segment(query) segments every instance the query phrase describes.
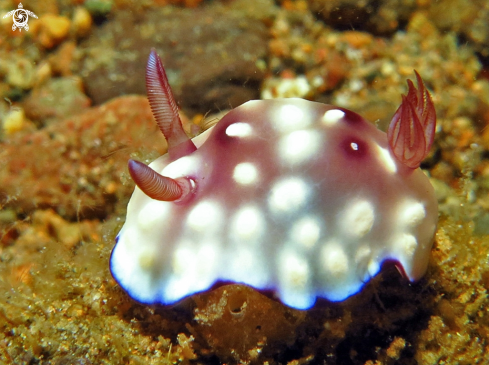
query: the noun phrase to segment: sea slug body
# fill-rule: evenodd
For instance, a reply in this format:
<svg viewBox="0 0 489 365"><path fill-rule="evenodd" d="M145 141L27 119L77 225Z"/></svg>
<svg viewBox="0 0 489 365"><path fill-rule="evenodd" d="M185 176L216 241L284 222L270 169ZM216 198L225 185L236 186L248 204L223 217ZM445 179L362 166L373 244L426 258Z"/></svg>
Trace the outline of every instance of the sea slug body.
<svg viewBox="0 0 489 365"><path fill-rule="evenodd" d="M420 76L416 73L417 88L408 80L409 91L395 115L386 134L357 114L346 109L300 99L279 99L248 102L232 110L210 130L191 140L185 135L164 69L154 49L148 60L146 79L149 100L156 120L169 145L168 153L148 165L129 160L129 171L137 185L128 206L126 221L118 236L110 263L113 276L132 298L144 303L172 304L192 294L206 290L221 281L249 284L256 289L273 290L284 304L303 310L312 307L318 297L340 301L358 292L368 280L377 274L385 261L395 261L411 282L420 279L426 271L438 217L437 204L433 188L419 166L432 146L436 119L434 106Z"/></svg>

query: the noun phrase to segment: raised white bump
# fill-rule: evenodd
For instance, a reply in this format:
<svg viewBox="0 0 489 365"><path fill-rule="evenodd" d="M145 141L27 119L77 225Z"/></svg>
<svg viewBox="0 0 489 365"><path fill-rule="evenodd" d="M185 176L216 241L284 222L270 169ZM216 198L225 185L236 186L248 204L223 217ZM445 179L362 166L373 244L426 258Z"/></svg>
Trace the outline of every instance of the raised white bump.
<svg viewBox="0 0 489 365"><path fill-rule="evenodd" d="M302 291L308 286L310 278L310 268L307 260L299 255L294 250L284 249L279 256L279 278L283 289L287 291Z"/></svg>
<svg viewBox="0 0 489 365"><path fill-rule="evenodd" d="M252 128L250 124L248 123L242 122L238 122L232 124L227 127L225 132L228 136L233 137L242 137L242 138L250 136L252 133Z"/></svg>
<svg viewBox="0 0 489 365"><path fill-rule="evenodd" d="M277 130L283 133L305 128L310 124L310 118L307 117L304 112L301 108L295 105L291 104L286 104L279 107L276 115L272 115L273 124Z"/></svg>
<svg viewBox="0 0 489 365"><path fill-rule="evenodd" d="M252 163L248 162L244 162L236 165L233 172L233 179L238 183L242 185L247 185L256 184L258 177L258 172L256 166Z"/></svg>
<svg viewBox="0 0 489 365"><path fill-rule="evenodd" d="M151 271L151 269L155 266L156 262L157 254L157 250L154 248L151 249L147 247L139 253L139 256L138 261L139 265L143 270L147 270Z"/></svg>
<svg viewBox="0 0 489 365"><path fill-rule="evenodd" d="M358 200L349 203L346 208L344 214L342 215L342 219L341 223L346 234L353 235L357 237L362 237L366 235L371 229L373 225L374 221L374 209L373 205L369 202L365 200Z"/></svg>
<svg viewBox="0 0 489 365"><path fill-rule="evenodd" d="M407 201L409 202L404 203L401 209L399 219L399 223L404 226L407 226L411 228L415 227L420 224L423 219L424 219L426 215L426 211L422 203L411 201Z"/></svg>
<svg viewBox="0 0 489 365"><path fill-rule="evenodd" d="M363 264L367 265L370 257L371 255L371 250L368 246L364 245L358 248L355 255L355 263L364 265Z"/></svg>
<svg viewBox="0 0 489 365"><path fill-rule="evenodd" d="M320 255L320 259L323 267L327 274L332 276L337 279L340 279L348 273L348 258L341 246L338 242L334 241L330 241L325 244L321 251Z"/></svg>
<svg viewBox="0 0 489 365"><path fill-rule="evenodd" d="M294 131L282 137L279 142L279 155L282 161L287 164L296 164L301 163L310 159L316 154L317 154L321 146L321 135L319 132L311 130L297 130L299 131Z"/></svg>
<svg viewBox="0 0 489 365"><path fill-rule="evenodd" d="M296 243L305 248L310 249L316 244L320 237L321 233L321 225L317 218L308 216L301 219L294 223L292 227L290 237L293 243Z"/></svg>
<svg viewBox="0 0 489 365"><path fill-rule="evenodd" d="M342 111L338 109L332 109L325 112L322 118L322 123L325 125L330 126L335 124L344 117L345 113Z"/></svg>
<svg viewBox="0 0 489 365"><path fill-rule="evenodd" d="M418 242L414 235L407 234L404 233L397 235L393 240L395 247L396 247L402 251L402 253L410 259L413 256L416 249L418 245Z"/></svg>
<svg viewBox="0 0 489 365"><path fill-rule="evenodd" d="M310 194L310 190L307 183L301 179L296 177L291 177L280 180L272 186L268 200L268 204L271 211L277 214L300 210L305 204Z"/></svg>
<svg viewBox="0 0 489 365"><path fill-rule="evenodd" d="M223 212L222 209L216 202L208 200L204 200L196 205L192 209L188 215L186 222L188 227L197 231L202 232L211 233L210 230L214 227L218 227L222 221Z"/></svg>
<svg viewBox="0 0 489 365"><path fill-rule="evenodd" d="M154 229L159 225L158 229L162 229L161 224L166 222L169 218L168 214L171 207L171 203L167 202L163 202L151 200L143 206L137 216L137 222L139 227L143 230L148 231Z"/></svg>
<svg viewBox="0 0 489 365"><path fill-rule="evenodd" d="M261 211L257 207L253 206L246 206L238 210L238 211L234 216L231 225L231 230L232 234L236 235L239 240L255 240L261 236L264 232L265 228L265 220Z"/></svg>
<svg viewBox="0 0 489 365"><path fill-rule="evenodd" d="M197 170L199 165L200 159L195 156L191 155L189 156L185 156L174 161L168 165L162 170L161 174L168 177L175 178L187 175Z"/></svg>
<svg viewBox="0 0 489 365"><path fill-rule="evenodd" d="M220 251L220 246L218 242L214 241L205 241L199 245L195 242L185 239L179 242L173 254L172 261L172 270L174 276L183 278L184 277L195 279L197 277L208 276L215 271Z"/></svg>
<svg viewBox="0 0 489 365"><path fill-rule="evenodd" d="M179 243L173 255L172 262L173 275L171 275L163 294L163 298L168 301L175 301L196 292L207 289L215 280L220 251L218 242L212 241L208 241L195 248L195 242L187 241Z"/></svg>

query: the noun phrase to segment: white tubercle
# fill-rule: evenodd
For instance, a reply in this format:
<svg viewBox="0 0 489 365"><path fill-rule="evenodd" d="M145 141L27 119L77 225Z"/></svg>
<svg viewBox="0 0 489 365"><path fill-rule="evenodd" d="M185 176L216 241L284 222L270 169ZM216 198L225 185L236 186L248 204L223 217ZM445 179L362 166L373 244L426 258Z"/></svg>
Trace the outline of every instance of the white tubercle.
<svg viewBox="0 0 489 365"><path fill-rule="evenodd" d="M327 126L332 126L339 122L345 115L345 114L342 110L336 109L330 109L324 113L322 120L322 123Z"/></svg>
<svg viewBox="0 0 489 365"><path fill-rule="evenodd" d="M227 127L225 132L228 136L233 137L240 137L242 138L251 136L253 130L250 124L248 123L242 122L238 122L232 124Z"/></svg>
<svg viewBox="0 0 489 365"><path fill-rule="evenodd" d="M243 185L249 185L256 184L258 179L258 171L256 165L250 162L243 162L236 165L233 172L233 178L238 184Z"/></svg>
<svg viewBox="0 0 489 365"><path fill-rule="evenodd" d="M294 131L282 137L279 142L279 155L283 163L293 165L305 162L311 159L319 152L321 145L321 135L319 132L312 130L297 130L299 131Z"/></svg>
<svg viewBox="0 0 489 365"><path fill-rule="evenodd" d="M290 177L278 181L271 188L268 200L268 204L271 211L276 214L298 211L305 205L310 194L310 190L308 184L300 178L296 177Z"/></svg>

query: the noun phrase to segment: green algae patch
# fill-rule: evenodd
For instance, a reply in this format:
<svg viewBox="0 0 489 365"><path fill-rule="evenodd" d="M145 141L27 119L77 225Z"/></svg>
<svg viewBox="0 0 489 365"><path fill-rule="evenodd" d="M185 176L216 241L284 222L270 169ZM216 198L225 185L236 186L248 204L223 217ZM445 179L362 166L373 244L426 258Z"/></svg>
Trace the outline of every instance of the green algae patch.
<svg viewBox="0 0 489 365"><path fill-rule="evenodd" d="M443 361L448 362L457 360L459 364L481 364L489 362L489 300L487 295L489 266L488 262L489 252L489 236L473 236L474 222L458 223L446 217L441 219L436 237L436 243L432 252L433 258L429 281L436 294L435 307L427 328L420 333L416 348L416 358L419 364L438 364Z"/></svg>

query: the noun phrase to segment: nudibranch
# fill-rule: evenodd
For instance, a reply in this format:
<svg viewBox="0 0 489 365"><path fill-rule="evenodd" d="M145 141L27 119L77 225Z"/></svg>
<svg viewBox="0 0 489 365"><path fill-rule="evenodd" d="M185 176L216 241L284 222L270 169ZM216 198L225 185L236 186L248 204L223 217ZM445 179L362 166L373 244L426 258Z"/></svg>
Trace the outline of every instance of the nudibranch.
<svg viewBox="0 0 489 365"><path fill-rule="evenodd" d="M419 166L430 150L434 137L436 118L433 102L420 76L416 73L417 87L408 79L408 92L394 116L386 134L354 112L343 108L295 98L250 101L230 111L215 126L192 140L185 134L164 68L156 52L152 50L147 64L146 85L150 105L157 123L168 142L168 153L148 165L129 159L129 173L137 185L128 205L126 221L119 234L110 261L111 272L118 283L136 301L151 304L172 304L195 293L207 290L219 282L243 283L260 290L272 291L286 305L300 309L311 308L318 297L338 302L356 293L380 270L383 263L393 261L411 282L420 279L426 271L438 218L437 203L432 185Z"/></svg>

